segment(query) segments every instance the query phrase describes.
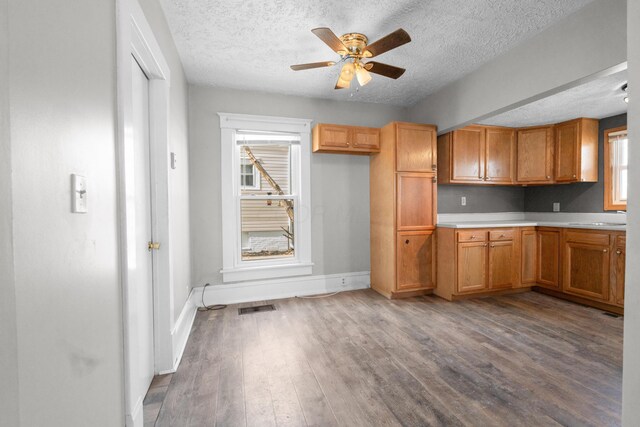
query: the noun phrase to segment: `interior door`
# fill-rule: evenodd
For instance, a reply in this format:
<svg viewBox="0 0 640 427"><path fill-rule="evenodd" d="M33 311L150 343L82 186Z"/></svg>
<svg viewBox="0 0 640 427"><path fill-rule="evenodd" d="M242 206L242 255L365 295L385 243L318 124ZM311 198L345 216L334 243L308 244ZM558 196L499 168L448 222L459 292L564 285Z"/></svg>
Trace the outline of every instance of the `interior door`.
<svg viewBox="0 0 640 427"><path fill-rule="evenodd" d="M128 370L129 389L132 408L144 399L154 375L154 352L152 252L148 248L148 243L152 240L151 211L149 112L149 80L132 56L131 61L132 83L132 137L129 141L131 145L124 148L130 159L127 163L126 180L126 197L133 202L127 213L129 229L127 246L130 283L128 285L131 290L127 302L129 315L127 328L128 332L127 350L129 363Z"/></svg>

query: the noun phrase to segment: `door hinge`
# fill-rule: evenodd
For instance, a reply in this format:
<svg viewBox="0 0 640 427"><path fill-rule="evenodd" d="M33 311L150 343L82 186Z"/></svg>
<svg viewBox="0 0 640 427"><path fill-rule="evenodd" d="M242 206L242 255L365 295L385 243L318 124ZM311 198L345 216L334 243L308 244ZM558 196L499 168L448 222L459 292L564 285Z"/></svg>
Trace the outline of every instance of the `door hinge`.
<svg viewBox="0 0 640 427"><path fill-rule="evenodd" d="M149 243L148 241L148 250L150 251L155 250L159 250L160 248L160 243L158 242L154 242L150 241Z"/></svg>

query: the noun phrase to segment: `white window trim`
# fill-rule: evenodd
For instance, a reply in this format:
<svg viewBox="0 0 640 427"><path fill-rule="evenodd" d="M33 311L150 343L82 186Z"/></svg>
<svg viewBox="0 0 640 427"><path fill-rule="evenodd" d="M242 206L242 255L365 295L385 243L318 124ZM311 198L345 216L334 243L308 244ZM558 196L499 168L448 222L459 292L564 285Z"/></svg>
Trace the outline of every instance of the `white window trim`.
<svg viewBox="0 0 640 427"><path fill-rule="evenodd" d="M311 248L311 199L310 188L311 120L290 118L224 113L218 113L220 118L221 136L221 189L223 245L223 267L221 271L224 282L233 282L305 275L312 275ZM234 151L236 147L235 134L236 130L248 130L296 133L300 135L300 175L296 184L298 189L295 222L296 240L295 258L259 261L252 261L250 266L241 262L241 237L239 231L239 203L237 203L236 194L239 185L238 158Z"/></svg>

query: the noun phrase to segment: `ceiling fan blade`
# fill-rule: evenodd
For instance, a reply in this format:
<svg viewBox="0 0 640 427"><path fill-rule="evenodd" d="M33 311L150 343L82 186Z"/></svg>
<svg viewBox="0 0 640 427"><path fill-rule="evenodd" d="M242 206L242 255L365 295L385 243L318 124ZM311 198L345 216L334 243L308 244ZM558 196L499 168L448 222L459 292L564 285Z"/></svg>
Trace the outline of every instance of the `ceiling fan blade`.
<svg viewBox="0 0 640 427"><path fill-rule="evenodd" d="M406 70L403 68L397 67L382 63L372 61L365 64L364 67L368 71L394 79L398 79Z"/></svg>
<svg viewBox="0 0 640 427"><path fill-rule="evenodd" d="M290 67L292 70L297 71L310 69L317 68L326 67L335 65L335 61L327 61L323 62L319 62L302 64L292 65Z"/></svg>
<svg viewBox="0 0 640 427"><path fill-rule="evenodd" d="M409 35L404 29L399 29L395 31L367 46L365 50L365 57L374 57L412 41Z"/></svg>
<svg viewBox="0 0 640 427"><path fill-rule="evenodd" d="M335 35L332 30L326 27L321 27L310 30L333 50L338 54L343 55L347 53L348 49L344 45L340 39Z"/></svg>

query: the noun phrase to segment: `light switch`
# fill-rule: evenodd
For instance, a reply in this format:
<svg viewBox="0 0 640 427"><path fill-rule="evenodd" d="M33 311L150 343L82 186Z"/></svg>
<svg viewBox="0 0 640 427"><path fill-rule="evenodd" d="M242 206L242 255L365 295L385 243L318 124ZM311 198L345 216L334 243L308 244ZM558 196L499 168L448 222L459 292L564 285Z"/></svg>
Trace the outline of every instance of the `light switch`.
<svg viewBox="0 0 640 427"><path fill-rule="evenodd" d="M82 176L83 175L71 174L72 202L72 213L87 213L87 192L86 177Z"/></svg>
<svg viewBox="0 0 640 427"><path fill-rule="evenodd" d="M466 206L466 198L467 197L463 196L461 198L461 206Z"/></svg>
<svg viewBox="0 0 640 427"><path fill-rule="evenodd" d="M558 202L554 202L553 205L553 212L560 212L560 203Z"/></svg>

